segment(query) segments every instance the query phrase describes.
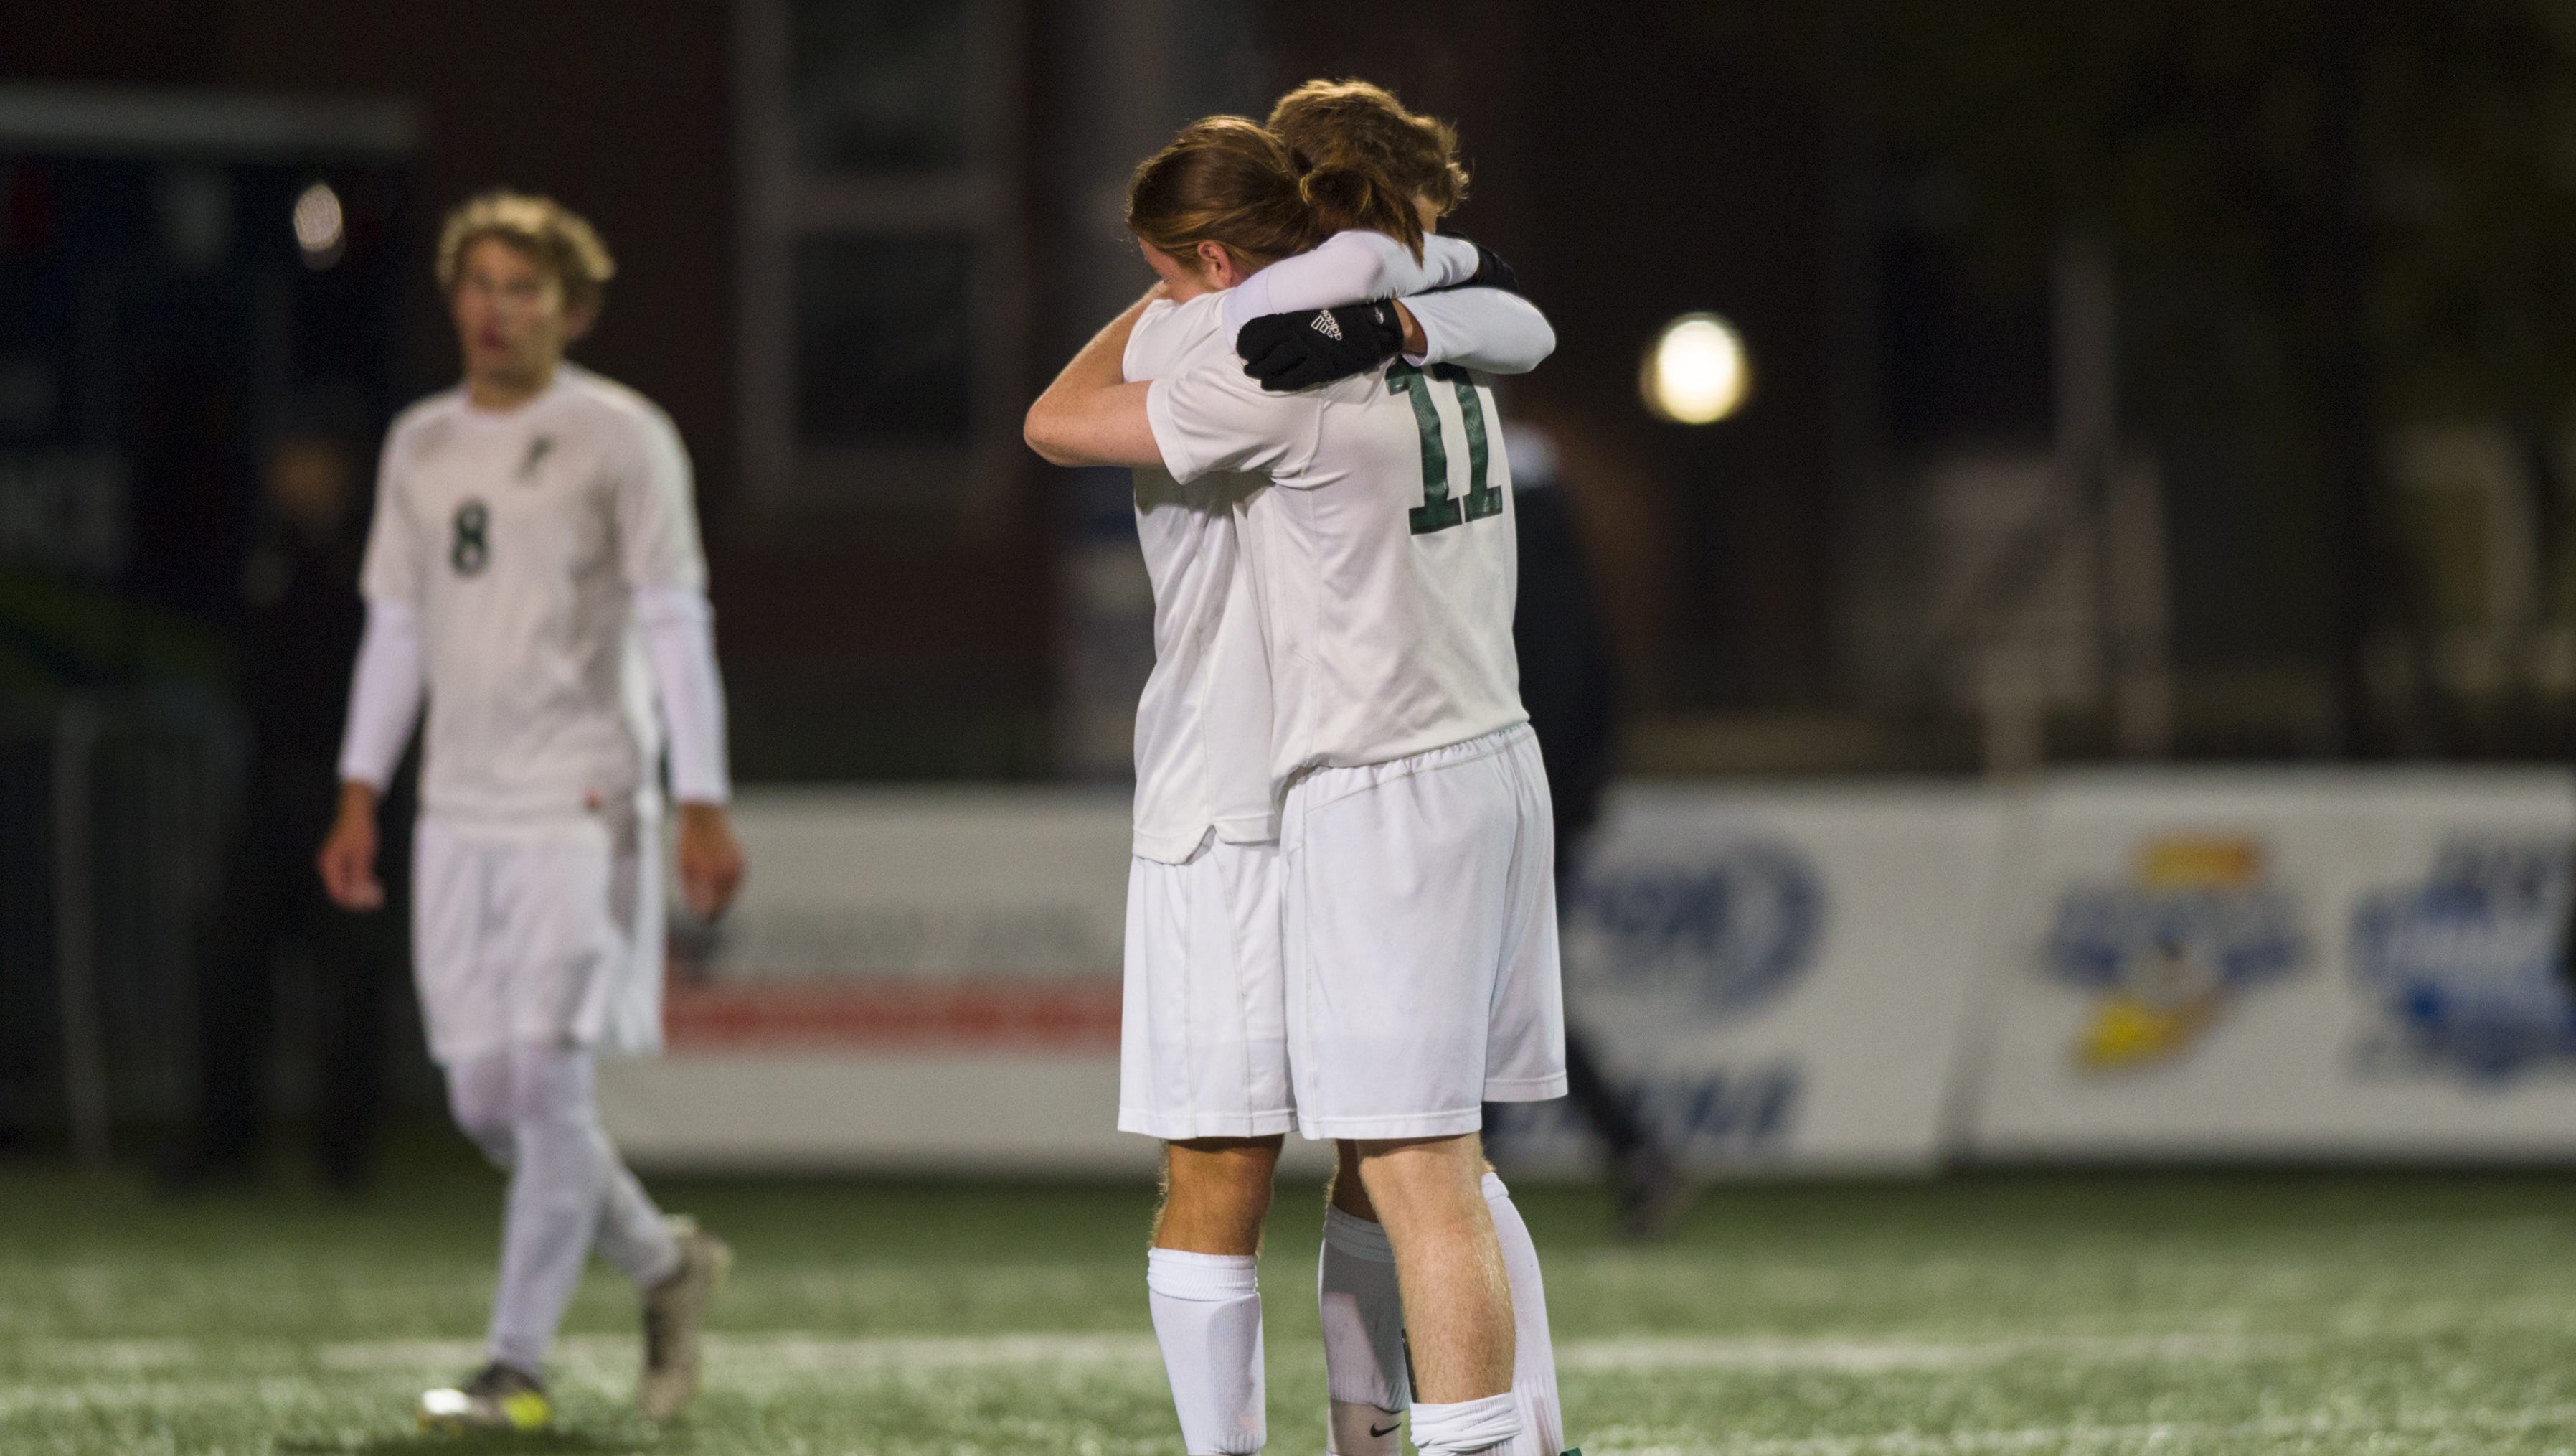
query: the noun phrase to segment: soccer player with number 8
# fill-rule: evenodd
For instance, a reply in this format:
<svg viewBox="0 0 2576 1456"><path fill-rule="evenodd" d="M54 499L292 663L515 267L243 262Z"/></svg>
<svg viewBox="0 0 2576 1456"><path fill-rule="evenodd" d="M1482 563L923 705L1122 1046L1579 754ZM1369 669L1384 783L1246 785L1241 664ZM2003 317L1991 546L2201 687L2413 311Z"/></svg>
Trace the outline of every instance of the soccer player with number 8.
<svg viewBox="0 0 2576 1456"><path fill-rule="evenodd" d="M723 715L688 458L671 421L641 395L563 361L563 350L595 320L612 263L587 223L548 199L494 192L470 200L447 218L437 262L464 354L464 383L405 410L387 436L361 590L369 604L341 760L342 809L319 860L328 893L349 910L377 909L375 805L428 699L415 867L415 964L425 1026L459 1126L509 1175L500 1276L483 1370L459 1387L427 1392L417 1415L435 1429L533 1430L550 1420L543 1365L592 1247L635 1280L644 1298L645 1363L638 1404L655 1421L678 1415L699 1387L699 1322L731 1259L726 1246L685 1219L664 1219L611 1147L592 1100L595 1050L648 1051L659 1044L663 930L659 776L662 723L668 727L683 892L700 915L722 912L743 870L728 818Z"/></svg>

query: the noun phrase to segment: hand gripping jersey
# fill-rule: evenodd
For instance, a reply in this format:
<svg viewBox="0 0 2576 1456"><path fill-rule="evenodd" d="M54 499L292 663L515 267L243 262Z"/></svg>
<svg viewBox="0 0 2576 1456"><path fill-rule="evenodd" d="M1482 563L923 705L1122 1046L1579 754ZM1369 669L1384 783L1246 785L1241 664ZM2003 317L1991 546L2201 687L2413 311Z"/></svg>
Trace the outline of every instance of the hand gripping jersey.
<svg viewBox="0 0 2576 1456"><path fill-rule="evenodd" d="M660 752L644 655L632 620L631 597L639 586L703 590L705 574L686 452L667 416L631 390L566 363L541 395L507 414L477 410L457 388L419 402L398 418L386 441L361 589L370 600L408 603L419 615L428 698L422 795L424 810L453 822L506 824L563 821L647 792L646 769Z"/></svg>
<svg viewBox="0 0 2576 1456"><path fill-rule="evenodd" d="M1155 383L1147 395L1151 426L1171 476L1185 485L1220 471L1258 471L1277 487L1250 496L1240 519L1264 630L1273 696L1272 772L1281 785L1311 768L1371 765L1462 742L1524 721L1511 630L1517 579L1509 471L1490 388L1457 366L1394 362L1379 371L1298 393L1267 394L1229 357L1199 355L1184 372Z"/></svg>

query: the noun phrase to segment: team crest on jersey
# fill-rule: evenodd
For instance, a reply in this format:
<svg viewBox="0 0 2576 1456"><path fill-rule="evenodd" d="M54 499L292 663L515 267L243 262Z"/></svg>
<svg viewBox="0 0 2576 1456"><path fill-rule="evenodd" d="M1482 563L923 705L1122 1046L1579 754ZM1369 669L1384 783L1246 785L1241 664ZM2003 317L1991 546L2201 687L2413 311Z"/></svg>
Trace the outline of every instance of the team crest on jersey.
<svg viewBox="0 0 2576 1456"><path fill-rule="evenodd" d="M1343 333L1328 309L1318 312L1311 324L1314 329L1337 342L1343 341Z"/></svg>
<svg viewBox="0 0 2576 1456"><path fill-rule="evenodd" d="M2097 993L2073 1052L2079 1065L2094 1071L2136 1070L2170 1062L2190 1049L2244 991L2299 970L2309 956L2291 894L2267 880L2263 845L2251 839L2228 837L2153 838L2140 847L2128 882L2071 885L2059 901L2042 957L2048 975Z"/></svg>
<svg viewBox="0 0 2576 1456"><path fill-rule="evenodd" d="M2443 845L2425 879L2370 894L2356 907L2352 927L2354 976L2381 1012L2379 1033L2363 1047L2365 1063L2465 1073L2478 1080L2498 1082L2547 1062L2576 1059L2576 994L2571 991L2562 957L2571 895L2570 847L2563 841L2463 838Z"/></svg>
<svg viewBox="0 0 2576 1456"><path fill-rule="evenodd" d="M515 472L515 478L522 483L532 484L536 482L538 472L543 463L554 450L557 444L551 436L541 434L531 438L522 459Z"/></svg>
<svg viewBox="0 0 2576 1456"><path fill-rule="evenodd" d="M1778 841L1750 839L1698 855L1612 861L1596 865L1584 876L1568 909L1566 939L1584 964L1600 972L1603 992L1641 996L1719 1021L1736 1019L1772 1003L1815 963L1828 903L1823 877L1797 848Z"/></svg>

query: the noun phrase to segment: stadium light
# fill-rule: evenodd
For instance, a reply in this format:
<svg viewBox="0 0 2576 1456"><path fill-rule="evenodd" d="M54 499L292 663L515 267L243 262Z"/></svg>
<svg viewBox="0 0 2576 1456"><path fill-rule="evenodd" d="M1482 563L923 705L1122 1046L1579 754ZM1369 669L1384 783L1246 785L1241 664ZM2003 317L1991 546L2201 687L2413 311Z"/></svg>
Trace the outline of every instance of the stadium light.
<svg viewBox="0 0 2576 1456"><path fill-rule="evenodd" d="M293 207L292 222L295 235L306 266L316 269L328 268L340 259L345 239L345 217L340 197L327 183L314 182L299 195Z"/></svg>
<svg viewBox="0 0 2576 1456"><path fill-rule="evenodd" d="M1641 372L1641 393L1650 412L1667 421L1695 425L1711 423L1731 415L1741 406L1749 390L1752 373L1741 337L1727 320L1711 312L1692 312L1668 322L1647 350Z"/></svg>

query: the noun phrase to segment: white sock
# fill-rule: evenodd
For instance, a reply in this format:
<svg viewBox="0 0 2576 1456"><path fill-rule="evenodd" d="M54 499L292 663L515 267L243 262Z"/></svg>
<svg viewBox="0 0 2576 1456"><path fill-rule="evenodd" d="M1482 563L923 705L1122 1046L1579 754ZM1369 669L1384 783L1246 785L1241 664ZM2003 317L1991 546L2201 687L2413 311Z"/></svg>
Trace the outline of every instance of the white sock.
<svg viewBox="0 0 2576 1456"><path fill-rule="evenodd" d="M486 1347L491 1359L540 1376L560 1322L578 1284L600 1219L608 1172L600 1160L590 1052L580 1047L522 1042L511 1047L511 1120L515 1136L505 1212L501 1273Z"/></svg>
<svg viewBox="0 0 2576 1456"><path fill-rule="evenodd" d="M1156 1248L1149 1251L1149 1303L1189 1456L1253 1456L1266 1442L1266 1403L1256 1257L1202 1254Z"/></svg>
<svg viewBox="0 0 2576 1456"><path fill-rule="evenodd" d="M1514 1396L1508 1392L1475 1400L1446 1404L1416 1402L1412 1408L1412 1436L1421 1456L1471 1456L1471 1452L1500 1456L1512 1450L1520 1432L1520 1417Z"/></svg>
<svg viewBox="0 0 2576 1456"><path fill-rule="evenodd" d="M650 1290L678 1271L682 1255L665 1218L624 1165L602 1128L596 1135L597 1154L607 1173L601 1218L594 1246L604 1259L632 1279L641 1289Z"/></svg>
<svg viewBox="0 0 2576 1456"><path fill-rule="evenodd" d="M1512 1456L1559 1456L1563 1448L1563 1425L1543 1281L1533 1241L1501 1178L1489 1172L1482 1181L1510 1284L1513 1305L1516 1350L1512 1394L1517 1405L1520 1428ZM1424 1446L1417 1415L1416 1443Z"/></svg>
<svg viewBox="0 0 2576 1456"><path fill-rule="evenodd" d="M1328 1207L1319 1262L1318 1289L1325 1352L1328 1399L1327 1451L1332 1456L1399 1456L1401 1417L1410 1400L1402 1307L1392 1251L1382 1225Z"/></svg>

